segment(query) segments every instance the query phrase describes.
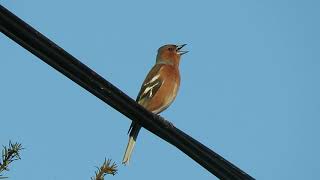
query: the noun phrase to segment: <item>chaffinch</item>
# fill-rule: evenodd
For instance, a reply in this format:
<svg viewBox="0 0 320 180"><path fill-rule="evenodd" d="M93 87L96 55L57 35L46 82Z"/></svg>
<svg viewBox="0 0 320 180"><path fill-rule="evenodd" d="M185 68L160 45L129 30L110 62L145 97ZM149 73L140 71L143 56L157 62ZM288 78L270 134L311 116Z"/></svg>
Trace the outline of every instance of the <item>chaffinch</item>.
<svg viewBox="0 0 320 180"><path fill-rule="evenodd" d="M156 59L156 63L153 67L149 72L143 83L139 93L136 100L137 102L148 110L155 114L158 114L167 108L174 100L177 94L179 87L180 83L179 64L181 56L189 51L184 51L180 50L187 44L179 45L181 46L169 44L163 46L158 49L158 53ZM124 156L122 163L126 165L128 164L141 126L133 121L129 129L129 140Z"/></svg>

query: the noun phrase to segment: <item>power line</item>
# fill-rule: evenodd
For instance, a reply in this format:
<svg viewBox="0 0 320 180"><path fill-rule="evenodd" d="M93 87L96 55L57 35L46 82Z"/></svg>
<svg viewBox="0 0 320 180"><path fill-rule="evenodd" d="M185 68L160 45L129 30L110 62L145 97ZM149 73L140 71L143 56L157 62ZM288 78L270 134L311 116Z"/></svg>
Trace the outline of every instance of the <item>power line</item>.
<svg viewBox="0 0 320 180"><path fill-rule="evenodd" d="M145 128L156 135L175 146L216 176L221 179L226 180L252 180L253 178L213 151L183 132L175 127L168 126L162 119L162 118L149 112L120 90L95 72L82 63L70 54L44 36L29 25L2 6L0 4L0 28L1 32L54 68L66 76L121 113L130 119L139 123Z"/></svg>

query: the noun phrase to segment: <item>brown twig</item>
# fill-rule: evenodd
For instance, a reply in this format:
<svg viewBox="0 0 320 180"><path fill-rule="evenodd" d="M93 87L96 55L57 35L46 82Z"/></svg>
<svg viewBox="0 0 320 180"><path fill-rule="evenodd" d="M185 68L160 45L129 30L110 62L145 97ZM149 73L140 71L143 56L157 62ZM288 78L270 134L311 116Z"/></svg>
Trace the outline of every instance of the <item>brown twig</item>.
<svg viewBox="0 0 320 180"><path fill-rule="evenodd" d="M105 160L101 167L99 168L97 167L98 170L95 173L95 177L92 177L91 180L104 180L104 176L107 174L110 174L115 175L117 172L117 165L113 162L111 165L111 161L110 159L106 160L105 158Z"/></svg>

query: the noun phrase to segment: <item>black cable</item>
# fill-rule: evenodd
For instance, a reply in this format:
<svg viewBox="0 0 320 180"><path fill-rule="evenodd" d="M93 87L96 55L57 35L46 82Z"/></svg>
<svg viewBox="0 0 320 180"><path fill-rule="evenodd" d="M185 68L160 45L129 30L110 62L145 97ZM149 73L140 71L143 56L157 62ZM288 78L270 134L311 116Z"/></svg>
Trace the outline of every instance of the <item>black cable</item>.
<svg viewBox="0 0 320 180"><path fill-rule="evenodd" d="M183 132L175 127L171 127L162 121L160 117L154 115L146 110L132 99L88 67L54 43L2 6L0 4L0 31L29 51L54 68L90 92L94 95L114 108L132 120L140 123L145 128L166 141L170 143L178 148L205 168L220 179L231 180L247 180L255 179L250 176L226 160L222 157Z"/></svg>

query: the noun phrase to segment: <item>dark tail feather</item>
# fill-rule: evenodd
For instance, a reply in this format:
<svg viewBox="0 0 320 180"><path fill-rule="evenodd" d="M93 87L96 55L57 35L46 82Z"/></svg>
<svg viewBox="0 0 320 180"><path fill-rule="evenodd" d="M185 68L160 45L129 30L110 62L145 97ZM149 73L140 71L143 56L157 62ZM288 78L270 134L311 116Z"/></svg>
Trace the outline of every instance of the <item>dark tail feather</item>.
<svg viewBox="0 0 320 180"><path fill-rule="evenodd" d="M129 134L129 139L123 159L122 163L126 165L130 163L129 162L131 157L132 151L133 153L134 146L140 130L141 128L142 127L138 124L134 122L133 121L130 127L128 132Z"/></svg>

